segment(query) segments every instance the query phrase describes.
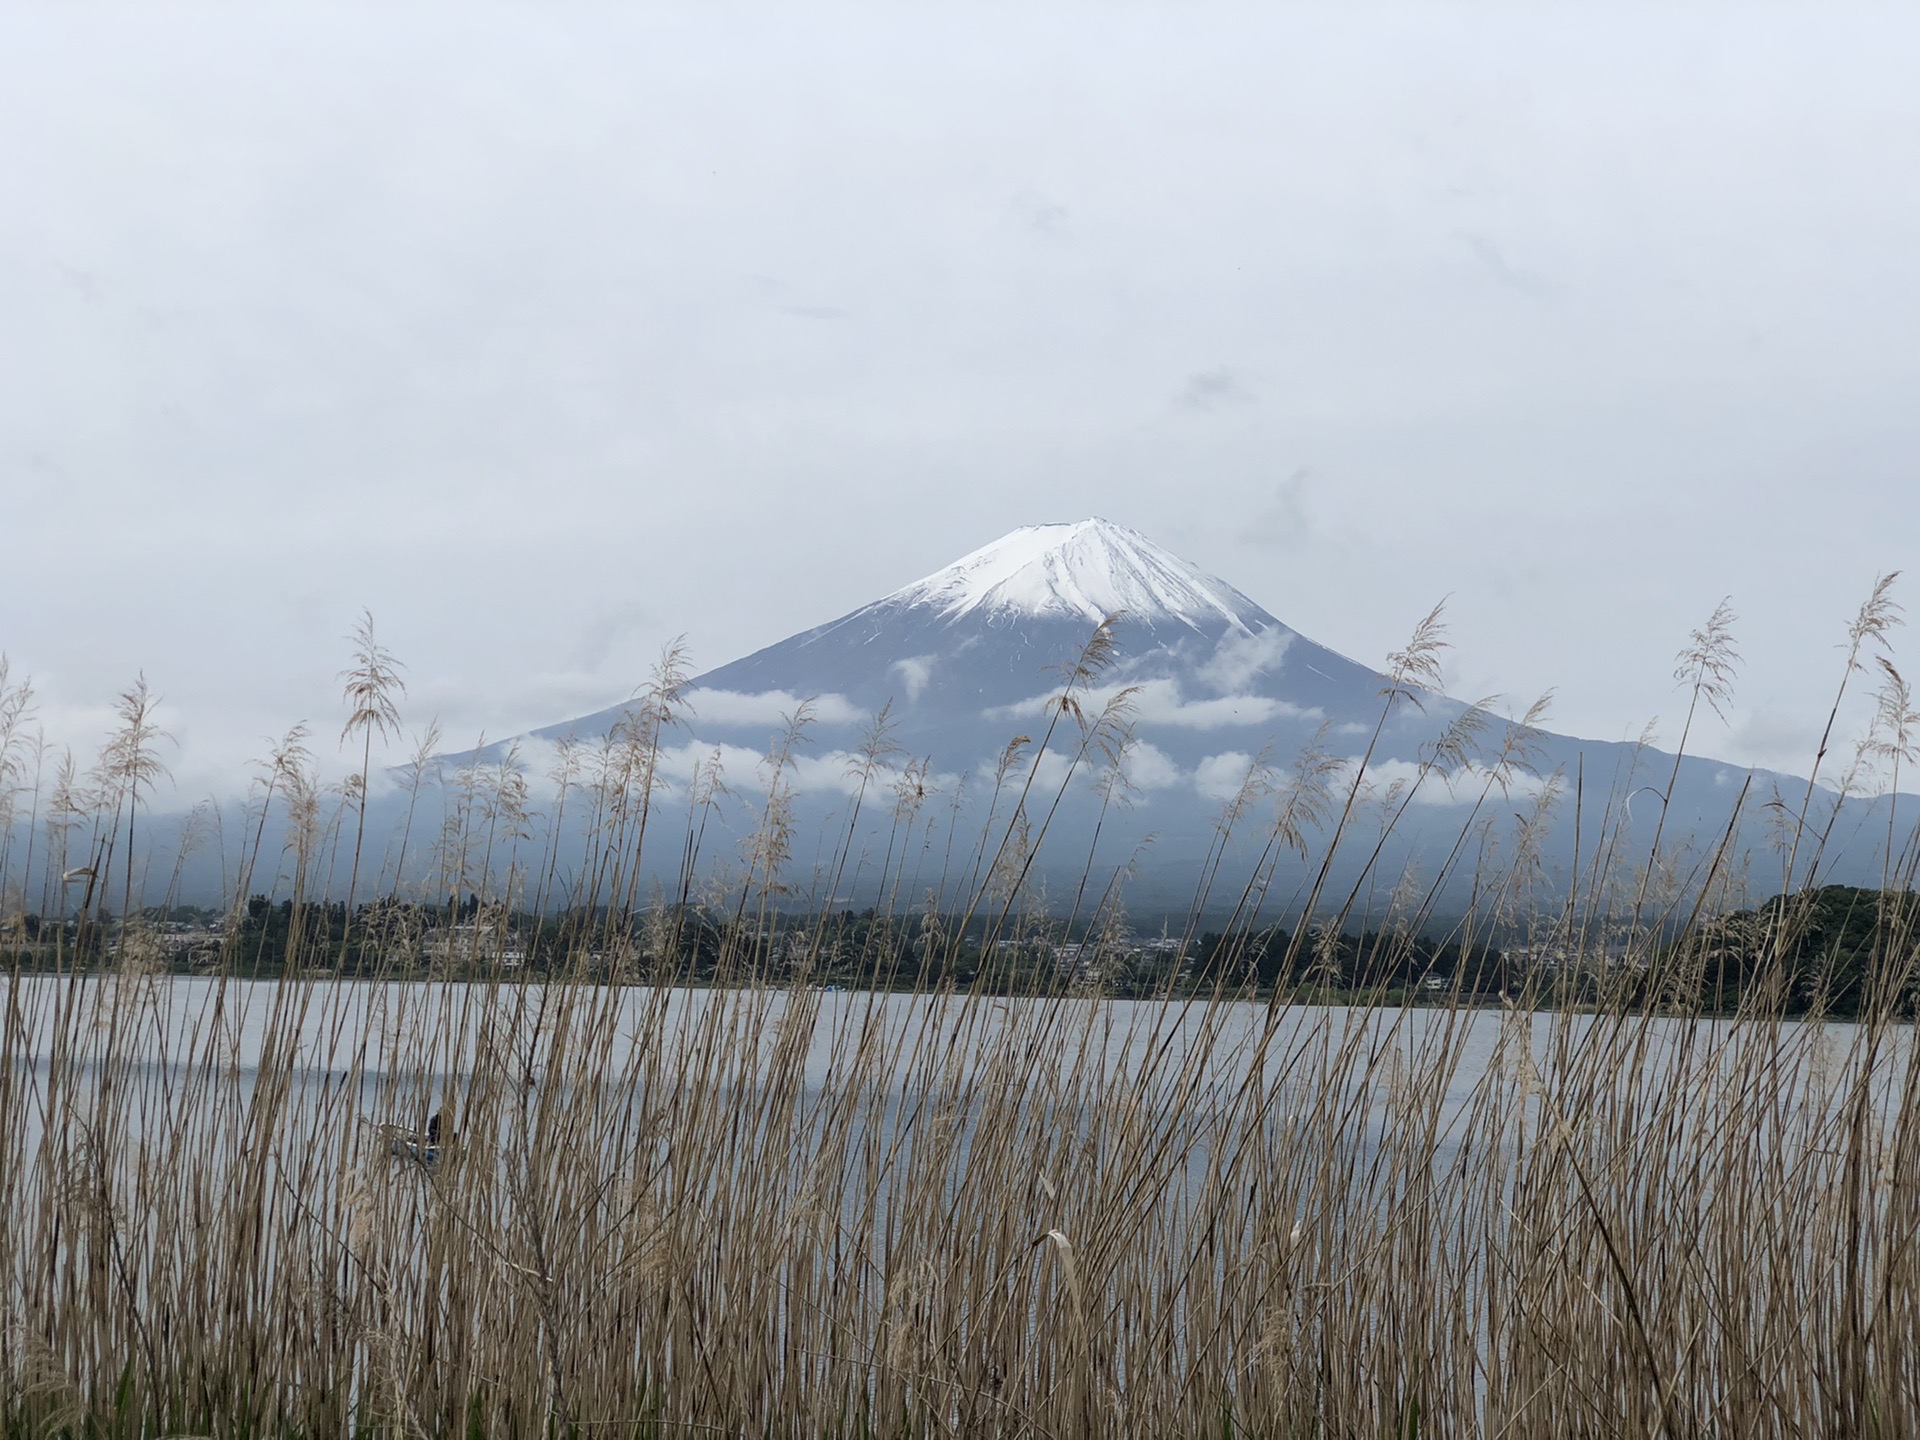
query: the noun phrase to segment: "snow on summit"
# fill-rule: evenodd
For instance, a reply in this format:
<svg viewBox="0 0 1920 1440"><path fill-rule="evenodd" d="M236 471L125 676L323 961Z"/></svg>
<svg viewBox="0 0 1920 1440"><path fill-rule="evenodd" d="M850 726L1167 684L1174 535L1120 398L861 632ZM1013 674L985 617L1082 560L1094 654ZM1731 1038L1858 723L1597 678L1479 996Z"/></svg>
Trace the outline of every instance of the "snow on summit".
<svg viewBox="0 0 1920 1440"><path fill-rule="evenodd" d="M948 621L972 614L1075 617L1093 623L1119 611L1135 622L1177 621L1196 628L1215 628L1223 621L1243 632L1271 620L1244 595L1128 528L1097 517L1083 521L1023 527L890 596L880 603L932 608Z"/></svg>

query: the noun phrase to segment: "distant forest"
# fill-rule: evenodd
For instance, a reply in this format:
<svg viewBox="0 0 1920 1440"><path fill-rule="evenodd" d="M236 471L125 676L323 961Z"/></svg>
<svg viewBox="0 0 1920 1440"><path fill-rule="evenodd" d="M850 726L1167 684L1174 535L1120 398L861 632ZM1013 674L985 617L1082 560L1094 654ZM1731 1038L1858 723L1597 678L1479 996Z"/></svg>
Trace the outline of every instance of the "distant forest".
<svg viewBox="0 0 1920 1440"><path fill-rule="evenodd" d="M300 906L255 895L235 918L192 906L148 910L124 928L111 918L50 924L29 913L0 942L0 956L15 971L221 973L250 978L440 979L565 978L615 983L816 985L852 989L968 989L1005 996L1079 993L1146 999L1221 994L1331 1002L1475 1001L1577 1006L1624 1002L1679 1012L1730 1013L1758 986L1788 1013L1853 1016L1876 985L1897 990L1896 1011L1912 1014L1920 899L1913 891L1882 891L1835 885L1787 896L1700 923L1628 959L1609 962L1604 923L1543 943L1378 929L1340 934L1272 925L1231 930L1193 926L1185 937L1108 933L1043 919L1011 922L1001 931L967 914L906 917L853 908L823 913L726 914L692 904L661 906L617 920L604 911L548 917L450 897L438 906L383 899L356 907L351 927L341 902Z"/></svg>

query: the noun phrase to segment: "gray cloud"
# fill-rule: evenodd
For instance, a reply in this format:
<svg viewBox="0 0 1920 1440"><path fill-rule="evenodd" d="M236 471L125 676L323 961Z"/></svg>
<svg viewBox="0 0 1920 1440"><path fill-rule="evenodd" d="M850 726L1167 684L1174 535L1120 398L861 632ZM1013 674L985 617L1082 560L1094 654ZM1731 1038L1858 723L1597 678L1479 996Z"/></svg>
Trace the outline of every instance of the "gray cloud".
<svg viewBox="0 0 1920 1440"><path fill-rule="evenodd" d="M1039 193L1024 189L1011 200L1010 208L1019 224L1030 231L1046 237L1059 238L1067 233L1071 216L1066 206Z"/></svg>
<svg viewBox="0 0 1920 1440"><path fill-rule="evenodd" d="M569 637L572 643L565 649L571 668L591 673L601 670L613 656L619 643L631 637L651 634L648 609L637 601L616 601L596 607L593 613L576 623Z"/></svg>
<svg viewBox="0 0 1920 1440"><path fill-rule="evenodd" d="M1463 231L1459 237L1465 242L1485 273L1499 286L1533 300L1555 300L1567 292L1565 286L1541 274L1510 263L1504 251L1492 240L1484 235Z"/></svg>
<svg viewBox="0 0 1920 1440"><path fill-rule="evenodd" d="M1302 465L1296 468L1272 490L1270 502L1250 516L1241 531L1243 540L1259 544L1281 547L1296 547L1307 543L1314 534L1307 504L1307 490L1314 473L1311 467Z"/></svg>
<svg viewBox="0 0 1920 1440"><path fill-rule="evenodd" d="M838 616L1024 523L1105 513L1188 555L1321 644L1376 663L1443 594L1464 673L1515 696L1558 686L1557 727L1610 738L1672 709L1671 654L1724 593L1745 616L1734 728L1703 732L1705 752L1779 763L1872 577L1920 551L1910 458L1920 451L1920 291L1912 285L1920 99L1908 72L1920 16L1850 3L1751 17L1714 0L1639 13L1577 0L1571 16L1447 4L1390 10L1123 7L1095 27L1074 7L1036 6L1018 33L971 13L830 4L799 14L572 5L467 12L428 0L407 26L352 8L299 0L273 8L127 7L105 28L70 7L15 7L0 55L0 320L1 644L87 759L105 706L142 668L167 700L181 794L223 782L295 718L335 730L344 631L364 605L410 668L409 728L437 712L450 735L503 734L625 699L665 640L686 630L704 668Z"/></svg>
<svg viewBox="0 0 1920 1440"><path fill-rule="evenodd" d="M1224 366L1191 374L1175 399L1182 409L1197 412L1212 411L1223 407L1247 403L1253 400L1254 396L1241 377L1229 368Z"/></svg>

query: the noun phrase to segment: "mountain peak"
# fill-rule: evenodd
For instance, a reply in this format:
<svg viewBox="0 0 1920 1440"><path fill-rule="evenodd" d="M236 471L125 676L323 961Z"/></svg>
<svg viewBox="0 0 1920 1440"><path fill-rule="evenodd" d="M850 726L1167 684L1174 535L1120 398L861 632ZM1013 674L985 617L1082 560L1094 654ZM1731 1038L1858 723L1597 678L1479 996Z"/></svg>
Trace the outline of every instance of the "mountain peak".
<svg viewBox="0 0 1920 1440"><path fill-rule="evenodd" d="M1198 629L1216 629L1223 623L1242 630L1273 623L1258 606L1229 586L1129 528L1099 517L1079 521L1022 527L887 597L882 603L932 609L947 621L974 614L1016 617L1067 616L1096 623L1111 613L1123 612L1134 622L1174 621Z"/></svg>

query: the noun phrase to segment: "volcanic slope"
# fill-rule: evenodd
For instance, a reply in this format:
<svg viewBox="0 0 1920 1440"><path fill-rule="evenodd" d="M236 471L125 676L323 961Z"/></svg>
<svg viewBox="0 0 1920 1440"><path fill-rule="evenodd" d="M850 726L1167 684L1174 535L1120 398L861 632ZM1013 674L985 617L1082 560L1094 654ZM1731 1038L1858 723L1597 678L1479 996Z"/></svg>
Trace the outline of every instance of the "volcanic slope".
<svg viewBox="0 0 1920 1440"><path fill-rule="evenodd" d="M1315 730L1322 720L1359 724L1379 714L1382 676L1300 635L1234 588L1124 526L1099 518L1022 528L860 609L699 676L690 686L694 733L732 738L744 728L762 738L777 706L816 696L817 719L836 741L890 702L901 745L944 769L963 768L998 752L1013 734L1030 730L1060 686L1061 666L1078 655L1102 620L1116 615L1117 654L1093 690L1094 705L1129 686L1141 738L1164 753L1170 745L1191 758ZM599 736L620 719L624 705L535 732L544 738Z"/></svg>
<svg viewBox="0 0 1920 1440"><path fill-rule="evenodd" d="M965 776L976 793L1010 738L1043 734L1063 673L1104 619L1115 616L1113 660L1081 700L1085 715L1126 689L1133 741L1127 760L1130 827L1154 839L1160 861L1186 861L1204 854L1221 804L1260 755L1283 774L1309 742L1352 762L1371 746L1375 795L1420 777L1419 792L1382 860L1420 865L1448 852L1475 803L1511 822L1554 776L1585 799L1586 835L1577 835L1573 803L1538 833L1543 867L1564 882L1612 815L1626 849L1650 837L1671 779L1663 836L1717 840L1746 796L1738 843L1755 848L1750 823L1775 784L1786 794L1803 782L1688 756L1673 781L1673 757L1644 746L1580 740L1538 730L1524 732L1537 774L1510 774L1508 787L1489 789L1488 764L1516 734L1508 721L1438 693L1387 706L1388 677L1314 642L1226 583L1121 524L1094 519L1022 528L862 608L696 677L686 689L685 733L669 740L684 756L717 745L729 756L728 782L754 784L739 764L766 749L769 733L805 699L813 703L800 791L814 790L822 808L847 790L847 760L878 712L889 705L898 765L922 757L949 792ZM1422 773L1421 762L1462 715L1478 721L1477 764L1453 760ZM618 705L534 732L538 739L592 741L608 734L629 707ZM1057 731L1052 752L1070 755L1079 731ZM1057 830L1070 844L1081 827L1069 813Z"/></svg>

